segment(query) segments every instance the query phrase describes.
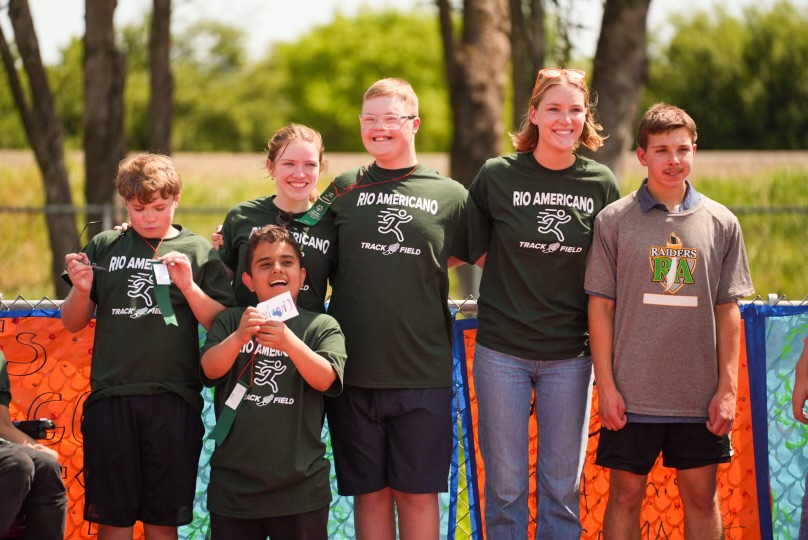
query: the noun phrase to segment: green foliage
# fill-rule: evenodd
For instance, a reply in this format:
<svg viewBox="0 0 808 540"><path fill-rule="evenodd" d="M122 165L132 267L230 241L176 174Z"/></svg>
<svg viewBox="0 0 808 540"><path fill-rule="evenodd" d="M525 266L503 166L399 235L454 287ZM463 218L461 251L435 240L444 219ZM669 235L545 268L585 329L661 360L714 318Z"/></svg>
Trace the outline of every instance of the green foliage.
<svg viewBox="0 0 808 540"><path fill-rule="evenodd" d="M804 106L808 99L808 11L797 7L788 0L780 0L769 9L753 7L746 10L742 18L735 18L719 7L715 14L702 11L673 18L674 36L652 61L650 78L644 101L645 106L657 101L666 101L681 106L693 116L699 127L699 143L702 148L800 149L808 147L808 110Z"/></svg>
<svg viewBox="0 0 808 540"><path fill-rule="evenodd" d="M805 271L804 240L808 192L805 188L805 172L787 172L783 171L752 178L724 179L699 179L695 188L709 197L718 201L737 213L744 235L749 262L756 293L764 297L770 293L784 294L790 298L799 300L808 295L808 278ZM738 212L745 208L763 208L782 207L801 208L803 212L782 213Z"/></svg>
<svg viewBox="0 0 808 540"><path fill-rule="evenodd" d="M62 123L64 141L67 148L81 148L82 144L84 99L83 74L83 40L75 36L61 52L61 63L48 68L49 79L55 102L55 105Z"/></svg>
<svg viewBox="0 0 808 540"><path fill-rule="evenodd" d="M438 23L434 14L414 12L408 14L390 10L377 12L366 10L351 19L339 15L330 24L316 28L296 42L279 46L264 64L266 68L283 75L277 97L288 110L288 120L309 124L322 132L327 149L338 151L362 150L357 117L360 112L362 95L373 82L383 77L399 77L408 80L418 94L423 123L418 135L419 151L443 151L449 148L451 129Z"/></svg>
<svg viewBox="0 0 808 540"><path fill-rule="evenodd" d="M238 71L246 64L246 55L243 44L244 40L244 34L240 29L217 22L211 21L202 21L186 29L180 37L172 42L172 57L176 64L190 67L201 73L208 75L222 75Z"/></svg>
<svg viewBox="0 0 808 540"><path fill-rule="evenodd" d="M20 116L10 88L8 82L8 76L5 69L0 69L0 148L12 148L16 149L28 147L28 142Z"/></svg>

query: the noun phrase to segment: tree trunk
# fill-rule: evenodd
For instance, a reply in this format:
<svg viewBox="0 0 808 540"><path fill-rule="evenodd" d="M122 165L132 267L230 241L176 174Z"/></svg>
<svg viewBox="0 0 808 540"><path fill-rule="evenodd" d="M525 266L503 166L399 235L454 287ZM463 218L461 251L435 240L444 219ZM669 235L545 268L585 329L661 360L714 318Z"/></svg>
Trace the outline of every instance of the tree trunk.
<svg viewBox="0 0 808 540"><path fill-rule="evenodd" d="M647 36L646 30L648 11L651 0L606 0L603 20L594 63L592 78L593 88L599 98L598 113L605 132L609 137L602 148L590 156L611 168L619 179L623 173L624 159L634 140L634 132L640 97L648 77Z"/></svg>
<svg viewBox="0 0 808 540"><path fill-rule="evenodd" d="M10 0L8 5L10 17L18 50L29 81L32 104L30 108L23 90L5 37L0 27L0 48L14 98L21 115L22 121L42 175L45 189L47 211L45 216L52 257L51 274L57 298L65 298L70 288L60 277L64 269L64 255L70 251L77 237L75 217L63 149L63 141L60 122L55 110L53 97L42 61L36 34L27 0Z"/></svg>
<svg viewBox="0 0 808 540"><path fill-rule="evenodd" d="M451 150L451 176L468 187L486 160L501 153L503 136L505 131L503 107L504 103L507 67L511 52L509 38L510 21L508 0L464 0L462 34L459 40L454 36L450 0L437 0L448 82L451 108L453 112L454 135ZM478 271L466 270L458 273L460 277L462 294L467 295L478 291Z"/></svg>
<svg viewBox="0 0 808 540"><path fill-rule="evenodd" d="M150 81L149 138L149 151L171 155L171 133L173 113L173 78L170 66L170 52L171 38L170 34L171 0L154 0L149 43Z"/></svg>
<svg viewBox="0 0 808 540"><path fill-rule="evenodd" d="M511 18L511 54L513 98L512 130L518 130L526 113L532 93L533 84L539 68L543 66L545 55L545 34L544 30L545 16L543 0L510 0Z"/></svg>
<svg viewBox="0 0 808 540"><path fill-rule="evenodd" d="M85 0L86 22L84 64L84 142L86 179L85 184L85 195L87 203L93 209L87 213L87 221L105 221L104 226L108 227L112 225L109 215L104 216L98 208L103 205L113 205L115 193L114 181L119 163L125 156L126 148L124 133L124 104L123 99L126 70L126 62L124 56L116 50L113 19L117 0ZM101 225L87 227L91 237L102 229Z"/></svg>
<svg viewBox="0 0 808 540"><path fill-rule="evenodd" d="M464 0L462 39L455 39L451 21L449 0L438 0L451 106L453 113L454 136L451 151L451 176L466 186L470 185L485 160L501 153L504 130L503 109L507 68L510 57L508 0Z"/></svg>

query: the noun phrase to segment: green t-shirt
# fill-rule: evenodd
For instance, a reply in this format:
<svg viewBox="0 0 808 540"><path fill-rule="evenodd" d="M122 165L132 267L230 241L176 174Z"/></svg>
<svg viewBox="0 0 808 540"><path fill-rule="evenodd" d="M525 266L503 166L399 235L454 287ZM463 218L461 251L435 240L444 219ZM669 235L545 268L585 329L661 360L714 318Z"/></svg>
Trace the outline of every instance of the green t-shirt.
<svg viewBox="0 0 808 540"><path fill-rule="evenodd" d="M11 401L10 382L7 370L5 358L1 350L0 352L0 405L8 407Z"/></svg>
<svg viewBox="0 0 808 540"><path fill-rule="evenodd" d="M339 322L345 334L350 361L346 370L346 384L374 388L433 388L450 386L452 358L451 332L452 320L447 304L449 288L447 263L461 235L465 235L464 214L467 192L459 183L423 166L399 170L384 170L374 164L341 174L335 181L339 195L331 206L339 240L339 257L329 311Z"/></svg>
<svg viewBox="0 0 808 540"><path fill-rule="evenodd" d="M477 341L485 347L510 355L533 360L553 360L589 355L586 295L584 289L585 263L590 244L595 216L607 205L620 197L614 175L606 166L578 155L572 167L561 170L552 170L542 167L531 153L518 153L487 160L470 188L469 223L470 250L473 260L487 252L480 288Z"/></svg>
<svg viewBox="0 0 808 540"><path fill-rule="evenodd" d="M106 231L93 238L84 249L90 260L109 269L95 272L90 298L96 303L96 326L91 368L91 393L87 403L110 396L155 394L169 391L178 394L200 411L203 404L199 371L199 325L183 293L174 285L170 285L170 297L179 326L167 325L157 304L154 292L154 277L150 264L160 239L144 239L131 227L126 233ZM165 239L159 247L160 256L175 251L185 254L191 262L194 282L210 297L229 307L234 304L232 289L223 264L208 240L175 224L180 231L178 237Z"/></svg>
<svg viewBox="0 0 808 540"><path fill-rule="evenodd" d="M336 234L333 223L333 214L328 211L316 225L308 226L295 220L303 217L304 213L295 214L288 227L299 244L304 257L302 263L307 275L298 297L298 305L307 310L324 313L328 282L332 274L337 255ZM249 237L254 230L269 224L275 224L281 211L274 205L274 196L268 196L238 204L229 211L222 228L224 243L219 252L220 257L234 272L233 284L237 305L244 306L255 306L258 302L257 296L244 285L241 277L246 269L246 256L249 245Z"/></svg>
<svg viewBox="0 0 808 540"><path fill-rule="evenodd" d="M327 506L331 499L329 462L325 457L325 447L320 438L324 413L323 394L307 384L285 352L258 346L252 341L243 347L230 371L223 377L215 381L206 380L206 384L215 386L215 408L217 417L240 377L248 386L252 377L252 385L238 409L230 432L222 444L216 448L211 460L211 474L208 492L208 509L212 512L235 518L249 519L273 517L303 513ZM337 379L325 394L333 397L341 392L343 371L346 358L344 337L336 321L330 316L300 309L298 316L286 321L288 328L312 350L328 360L337 374ZM218 316L207 336L203 352L224 340L237 329L246 307L227 309ZM248 366L254 353L254 366Z"/></svg>

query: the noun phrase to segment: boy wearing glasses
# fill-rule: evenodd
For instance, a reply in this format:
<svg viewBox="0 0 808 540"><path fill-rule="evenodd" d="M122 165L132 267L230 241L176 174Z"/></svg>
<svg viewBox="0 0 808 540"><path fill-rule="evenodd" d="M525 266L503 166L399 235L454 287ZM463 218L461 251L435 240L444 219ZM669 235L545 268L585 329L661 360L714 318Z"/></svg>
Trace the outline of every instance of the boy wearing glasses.
<svg viewBox="0 0 808 540"><path fill-rule="evenodd" d="M596 463L611 469L610 492L604 523L605 538L631 538L640 536L640 511L646 490L647 476L661 451L665 467L675 468L685 516L685 538L716 539L724 537L716 492L717 464L730 461L732 452L729 437L735 415L740 335L739 299L754 293L738 219L725 207L698 193L688 180L696 149L696 126L690 116L680 108L659 102L646 111L639 126L637 156L649 173L639 190L610 205L596 219L593 243L587 265L585 287L589 296L589 330L598 391L601 430Z"/></svg>
<svg viewBox="0 0 808 540"><path fill-rule="evenodd" d="M63 325L73 333L87 326L95 314L97 324L92 348L91 393L85 403L82 427L84 447L85 519L99 524L98 538L132 538L134 522L142 520L147 538L176 538L176 527L192 521L197 469L203 434L198 325L209 329L216 315L235 301L225 268L208 240L172 222L183 185L170 157L142 153L121 161L115 184L126 205L131 223L126 232L108 231L96 235L80 253L66 254L66 279L73 286L61 309Z"/></svg>
<svg viewBox="0 0 808 540"><path fill-rule="evenodd" d="M346 368L344 393L339 398L326 400L340 495L353 495L357 538L396 538L395 510L401 538L426 539L439 537L438 492L446 491L452 444L451 391L451 316L447 306L449 258L459 241L467 192L460 184L418 163L414 139L420 126L417 97L410 84L400 79L383 79L373 84L365 93L359 122L363 144L375 160L371 165L342 173L335 180L336 197L331 207L338 233L338 265L328 312L338 320L346 336L349 363Z"/></svg>
<svg viewBox="0 0 808 540"><path fill-rule="evenodd" d="M263 310L251 306L226 309L216 319L206 339L201 362L206 384L216 387L215 398L217 425L213 432L217 445L211 461L211 476L208 498L212 539L262 540L266 538L326 538L331 491L329 477L330 468L320 436L324 411L323 395L338 396L342 389L342 374L346 358L344 338L337 322L331 316L301 309L296 313L288 307L288 320L268 319ZM302 255L291 230L268 224L251 234L246 255L246 270L240 278L262 303L287 293L295 305L308 272L301 267ZM228 414L232 423L226 426Z"/></svg>

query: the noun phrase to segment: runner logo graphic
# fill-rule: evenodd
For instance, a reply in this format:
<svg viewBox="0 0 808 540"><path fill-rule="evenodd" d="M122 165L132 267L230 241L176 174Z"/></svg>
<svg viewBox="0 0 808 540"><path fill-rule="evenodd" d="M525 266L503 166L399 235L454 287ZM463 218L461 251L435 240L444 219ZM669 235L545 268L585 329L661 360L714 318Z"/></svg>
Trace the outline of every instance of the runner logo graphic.
<svg viewBox="0 0 808 540"><path fill-rule="evenodd" d="M386 255L396 254L420 255L421 251L420 248L409 247L401 244L404 240L404 235L400 228L401 225L408 223L414 219L405 209L386 208L378 214L378 232L382 234L393 234L397 240L391 244L364 242L360 242L361 249L376 251Z"/></svg>
<svg viewBox="0 0 808 540"><path fill-rule="evenodd" d="M255 384L260 385L269 385L275 395L278 391L278 385L275 379L277 376L285 372L287 368L281 360L275 360L263 359L257 363L257 376L255 380Z"/></svg>
<svg viewBox="0 0 808 540"><path fill-rule="evenodd" d="M551 233L555 235L559 242L563 242L565 238L563 232L559 229L560 225L568 223L573 218L566 211L562 209L556 210L546 210L539 212L537 217L540 224L538 231L544 234Z"/></svg>
<svg viewBox="0 0 808 540"><path fill-rule="evenodd" d="M414 218L403 209L395 209L389 208L383 211L378 215L380 224L378 231L383 234L391 233L395 235L399 243L404 241L404 235L398 227L402 224L409 222Z"/></svg>
<svg viewBox="0 0 808 540"><path fill-rule="evenodd" d="M154 274L150 272L138 272L129 277L129 288L127 295L132 298L142 298L148 308L153 305L154 301L150 293L154 286Z"/></svg>

